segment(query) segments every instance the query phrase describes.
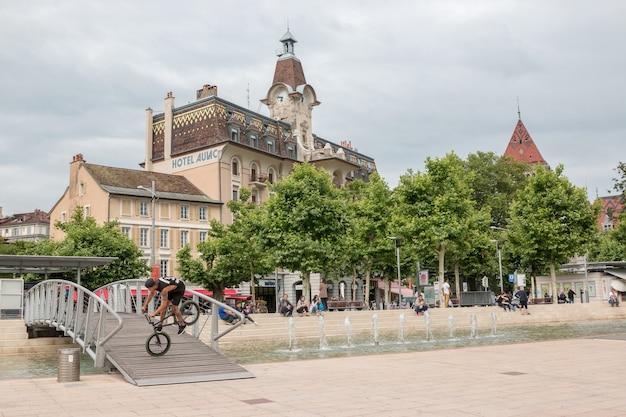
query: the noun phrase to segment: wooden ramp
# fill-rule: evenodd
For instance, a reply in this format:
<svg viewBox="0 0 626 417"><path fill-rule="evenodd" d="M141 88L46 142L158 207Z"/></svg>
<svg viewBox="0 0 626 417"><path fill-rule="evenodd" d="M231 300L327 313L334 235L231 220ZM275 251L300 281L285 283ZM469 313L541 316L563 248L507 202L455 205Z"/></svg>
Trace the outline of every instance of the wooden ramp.
<svg viewBox="0 0 626 417"><path fill-rule="evenodd" d="M124 325L120 332L106 343L107 359L124 377L127 381L138 386L145 386L251 378L255 376L251 373L221 354L215 351L201 341L188 334L176 335L177 326L170 326L163 329L171 336L172 344L169 351L163 356L155 357L148 354L145 347L146 338L153 332L144 317L135 314L121 313Z"/></svg>

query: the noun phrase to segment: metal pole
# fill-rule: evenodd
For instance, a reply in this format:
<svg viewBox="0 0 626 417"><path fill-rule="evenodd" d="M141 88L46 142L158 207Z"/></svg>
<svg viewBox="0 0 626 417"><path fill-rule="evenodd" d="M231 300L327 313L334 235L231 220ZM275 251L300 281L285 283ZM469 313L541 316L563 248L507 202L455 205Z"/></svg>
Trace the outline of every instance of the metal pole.
<svg viewBox="0 0 626 417"><path fill-rule="evenodd" d="M151 269L155 264L155 211L156 189L156 181L152 180L151 188L152 198L151 224Z"/></svg>
<svg viewBox="0 0 626 417"><path fill-rule="evenodd" d="M497 249L498 253L499 271L499 275L501 292L503 292L503 283L502 268L501 253L501 249L499 246L499 242L496 241Z"/></svg>
<svg viewBox="0 0 626 417"><path fill-rule="evenodd" d="M397 266L398 278L399 298L399 302L398 307L401 308L402 302L402 292L401 294L402 288L401 278L400 267L400 249L398 245L397 244L397 239L396 242L396 246Z"/></svg>

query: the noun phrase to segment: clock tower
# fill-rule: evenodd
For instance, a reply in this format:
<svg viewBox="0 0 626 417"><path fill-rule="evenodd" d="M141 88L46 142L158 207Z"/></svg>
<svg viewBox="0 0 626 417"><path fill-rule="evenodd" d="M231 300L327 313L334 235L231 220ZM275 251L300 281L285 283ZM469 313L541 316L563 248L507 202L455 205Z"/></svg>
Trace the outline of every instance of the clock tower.
<svg viewBox="0 0 626 417"><path fill-rule="evenodd" d="M312 109L321 103L317 100L315 91L306 81L300 60L295 55L293 45L297 42L288 29L280 40L282 48L277 54L279 58L276 65L273 82L265 98L260 101L269 107L270 117L289 123L292 129L292 133L298 144L298 159L307 159L313 150L312 117Z"/></svg>

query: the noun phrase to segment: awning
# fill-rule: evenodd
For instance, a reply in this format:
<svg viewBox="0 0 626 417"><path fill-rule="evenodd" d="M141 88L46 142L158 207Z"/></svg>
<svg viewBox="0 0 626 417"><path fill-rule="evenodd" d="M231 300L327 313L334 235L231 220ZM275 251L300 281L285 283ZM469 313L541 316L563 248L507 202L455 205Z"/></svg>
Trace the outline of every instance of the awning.
<svg viewBox="0 0 626 417"><path fill-rule="evenodd" d="M409 288L402 288L402 296L405 297L413 297L414 295L413 290ZM398 294L398 289L397 287L395 288L391 288L390 291L395 294Z"/></svg>
<svg viewBox="0 0 626 417"><path fill-rule="evenodd" d="M252 297L238 294L236 289L225 289L224 292L224 297L227 299L231 299L244 301L249 299ZM202 294L206 295L210 297L213 297L213 293L214 292L203 289L196 289L195 291Z"/></svg>
<svg viewBox="0 0 626 417"><path fill-rule="evenodd" d="M611 283L611 287L617 291L620 292L626 292L626 281L625 281L621 279L614 279Z"/></svg>

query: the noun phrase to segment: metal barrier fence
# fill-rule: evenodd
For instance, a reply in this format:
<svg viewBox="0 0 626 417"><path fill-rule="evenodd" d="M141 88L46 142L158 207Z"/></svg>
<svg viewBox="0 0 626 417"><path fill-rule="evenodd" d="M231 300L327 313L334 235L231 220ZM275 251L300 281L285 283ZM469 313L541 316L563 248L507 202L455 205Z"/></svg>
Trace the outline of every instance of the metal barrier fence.
<svg viewBox="0 0 626 417"><path fill-rule="evenodd" d="M105 343L123 327L122 319L117 312L108 305L104 300L94 293L70 281L55 279L48 279L31 288L25 295L24 302L24 318L26 325L44 325L55 328L72 337L73 341L82 347L84 352L94 359L94 366L104 368L106 355ZM114 318L110 322L116 324L107 330L108 318Z"/></svg>

